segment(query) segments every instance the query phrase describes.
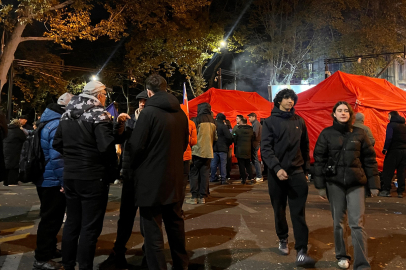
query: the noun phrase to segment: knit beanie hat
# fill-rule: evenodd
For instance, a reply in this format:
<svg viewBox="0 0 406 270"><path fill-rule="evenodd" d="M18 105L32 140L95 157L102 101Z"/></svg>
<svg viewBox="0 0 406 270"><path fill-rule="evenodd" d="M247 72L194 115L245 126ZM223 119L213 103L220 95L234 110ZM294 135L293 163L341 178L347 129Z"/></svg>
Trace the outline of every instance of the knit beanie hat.
<svg viewBox="0 0 406 270"><path fill-rule="evenodd" d="M98 81L91 81L85 85L83 89L83 94L92 95L93 95L104 90L105 90L106 86L100 82Z"/></svg>
<svg viewBox="0 0 406 270"><path fill-rule="evenodd" d="M57 104L62 106L63 107L64 107L69 103L71 99L74 95L70 93L66 92L68 93L65 93L58 98Z"/></svg>

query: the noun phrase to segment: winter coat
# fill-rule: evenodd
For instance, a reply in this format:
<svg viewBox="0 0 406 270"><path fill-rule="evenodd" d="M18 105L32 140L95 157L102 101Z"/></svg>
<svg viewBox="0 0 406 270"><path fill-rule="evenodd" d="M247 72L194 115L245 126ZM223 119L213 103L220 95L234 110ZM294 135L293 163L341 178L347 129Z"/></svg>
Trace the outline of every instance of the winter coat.
<svg viewBox="0 0 406 270"><path fill-rule="evenodd" d="M59 105L55 104L50 104L46 109L42 115L40 121L41 123L48 122L41 131L41 145L45 158L46 165L44 174L42 179L35 183L37 186L46 187L63 186L63 172L64 164L62 155L52 147L52 145L57 128L58 128L61 115L65 112Z"/></svg>
<svg viewBox="0 0 406 270"><path fill-rule="evenodd" d="M375 144L375 139L370 128L368 126L364 125L364 122L362 121L355 121L353 126L355 127L362 128L366 133L373 147Z"/></svg>
<svg viewBox="0 0 406 270"><path fill-rule="evenodd" d="M185 152L184 153L183 159L184 161L188 161L192 159L192 148L190 148L196 144L197 144L197 133L196 126L194 122L188 119L189 127L189 141L188 146ZM186 115L188 118L189 116L186 106L181 104L180 106Z"/></svg>
<svg viewBox="0 0 406 270"><path fill-rule="evenodd" d="M220 120L216 120L216 128L218 140L214 142L213 147L213 151L216 152L223 152L228 153L229 149L229 146L232 144L233 140L232 134L230 132L227 126L224 122Z"/></svg>
<svg viewBox="0 0 406 270"><path fill-rule="evenodd" d="M390 122L387 126L386 132L386 136L385 140L384 149L388 151L396 149L406 149L406 128L405 119L398 115L394 115L396 116L391 117Z"/></svg>
<svg viewBox="0 0 406 270"><path fill-rule="evenodd" d="M117 162L117 157L115 147L115 139L113 135L113 124L109 113L105 111L100 102L93 96L85 94L81 94L78 96L74 96L66 107L66 111L62 116L54 138L53 148L63 155L64 163L64 179L71 179L90 180L105 179L111 181L110 174ZM82 130L77 120L81 119L84 127L87 131Z"/></svg>
<svg viewBox="0 0 406 270"><path fill-rule="evenodd" d="M252 144L253 144L255 138L254 134L253 129L251 126L247 125L239 125L237 129L235 131L233 135L235 146L235 156L238 158L246 159L250 159L251 157Z"/></svg>
<svg viewBox="0 0 406 270"><path fill-rule="evenodd" d="M370 189L380 189L380 183L378 173L378 169L375 150L371 144L367 135L363 129L354 126L352 131L349 131L348 127L339 123L335 120L332 126L325 128L320 134L315 146L314 153L315 164L314 165L315 171L314 182L316 188L321 189L326 188L326 182L330 182L347 188L369 184ZM328 161L329 157L333 158L337 168L337 174L333 176L325 176L324 171L324 167ZM337 160L339 153L342 149L338 162ZM345 143L343 148L344 139Z"/></svg>
<svg viewBox="0 0 406 270"><path fill-rule="evenodd" d="M262 126L258 120L256 120L251 123L253 128L254 133L254 137L253 146L255 148L259 146L261 142L262 128Z"/></svg>
<svg viewBox="0 0 406 270"><path fill-rule="evenodd" d="M197 156L203 158L214 158L213 151L213 144L217 139L216 125L214 120L211 114L211 108L210 104L206 103L202 103L198 105L198 115L194 120L197 130L197 140L198 138L197 144L192 147L192 155Z"/></svg>
<svg viewBox="0 0 406 270"><path fill-rule="evenodd" d="M19 126L14 125L10 124L8 127L8 133L7 137L3 141L3 149L5 165L6 169L18 169L19 167L20 156L23 144L26 140L26 136Z"/></svg>
<svg viewBox="0 0 406 270"><path fill-rule="evenodd" d="M136 195L135 196L136 204L141 207L146 207L171 204L182 201L184 196L183 169L183 156L189 141L189 135L188 120L185 114L181 109L177 98L164 91L158 92L146 101L145 107L141 112L136 124L136 128L129 139L129 143L131 151L131 167L135 169L134 174Z"/></svg>
<svg viewBox="0 0 406 270"><path fill-rule="evenodd" d="M285 112L274 106L271 116L265 119L262 130L261 145L261 155L268 168L272 170L276 175L280 169L284 169L288 175L302 172L307 173L310 168L309 143L307 129L304 120L296 114L294 108L289 112Z"/></svg>
<svg viewBox="0 0 406 270"><path fill-rule="evenodd" d="M122 144L122 149L123 149L121 157L122 157L122 174L125 180L131 180L132 176L130 149L128 142L131 136L136 124L136 117L139 117L134 115L129 119L123 123L114 122L113 132L116 139L115 144Z"/></svg>

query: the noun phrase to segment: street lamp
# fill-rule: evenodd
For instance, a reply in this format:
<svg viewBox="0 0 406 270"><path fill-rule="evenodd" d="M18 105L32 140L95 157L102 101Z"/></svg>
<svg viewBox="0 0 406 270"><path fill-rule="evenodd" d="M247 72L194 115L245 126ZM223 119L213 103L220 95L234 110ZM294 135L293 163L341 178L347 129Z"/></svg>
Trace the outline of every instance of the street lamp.
<svg viewBox="0 0 406 270"><path fill-rule="evenodd" d="M220 42L220 46L223 48L227 46L227 42L223 40Z"/></svg>
<svg viewBox="0 0 406 270"><path fill-rule="evenodd" d="M95 74L94 76L93 74L92 79L94 81L98 80L98 78Z"/></svg>

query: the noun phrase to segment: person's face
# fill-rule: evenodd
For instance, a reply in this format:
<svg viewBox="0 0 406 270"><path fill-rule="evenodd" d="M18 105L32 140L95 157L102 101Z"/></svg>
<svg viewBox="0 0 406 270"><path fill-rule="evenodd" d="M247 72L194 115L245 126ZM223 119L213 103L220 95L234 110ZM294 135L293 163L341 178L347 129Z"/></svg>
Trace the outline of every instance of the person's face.
<svg viewBox="0 0 406 270"><path fill-rule="evenodd" d="M250 123L254 122L256 119L256 117L254 116L249 116L249 119Z"/></svg>
<svg viewBox="0 0 406 270"><path fill-rule="evenodd" d="M390 122L391 118L391 115L389 113L388 115L388 119Z"/></svg>
<svg viewBox="0 0 406 270"><path fill-rule="evenodd" d="M98 99L102 105L103 106L105 106L106 101L107 97L107 92L103 90L103 91L100 92L97 98L98 98Z"/></svg>
<svg viewBox="0 0 406 270"><path fill-rule="evenodd" d="M236 121L238 125L241 124L241 120L240 117L236 117Z"/></svg>
<svg viewBox="0 0 406 270"><path fill-rule="evenodd" d="M338 122L343 123L347 123L350 118L350 113L348 107L344 104L340 104L336 109L334 113L334 117L336 118Z"/></svg>
<svg viewBox="0 0 406 270"><path fill-rule="evenodd" d="M293 107L294 105L294 100L292 98L288 97L289 98L283 98L281 102L278 104L280 104L279 108L280 110L289 112Z"/></svg>
<svg viewBox="0 0 406 270"><path fill-rule="evenodd" d="M146 101L146 99L139 99L139 107L140 111L144 109Z"/></svg>
<svg viewBox="0 0 406 270"><path fill-rule="evenodd" d="M27 123L27 119L19 119L19 121L21 125L22 126L23 126Z"/></svg>

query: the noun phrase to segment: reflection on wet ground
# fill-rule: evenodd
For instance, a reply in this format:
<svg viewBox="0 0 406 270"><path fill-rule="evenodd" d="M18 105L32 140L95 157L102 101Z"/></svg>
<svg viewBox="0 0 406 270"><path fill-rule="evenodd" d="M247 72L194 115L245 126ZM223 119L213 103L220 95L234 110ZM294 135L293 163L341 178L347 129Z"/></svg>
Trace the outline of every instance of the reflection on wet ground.
<svg viewBox="0 0 406 270"><path fill-rule="evenodd" d="M190 269L196 270L219 269L295 269L295 254L293 250L289 256L280 256L277 248L278 240L275 233L273 211L269 199L267 181L251 186L244 186L235 180L232 185L223 186L214 184L210 184L210 196L204 205L184 205L187 250L190 256ZM0 188L0 267L14 266L16 270L31 269L36 241L36 232L39 219L39 200L32 185L25 184L17 187ZM373 269L406 269L406 220L405 216L406 208L404 198L367 198L366 229L368 235L369 257ZM334 248L332 221L328 203L320 200L314 187L310 184L309 198L307 204L306 216L310 231L309 240L309 253L318 261L316 265L317 269L337 269ZM95 268L110 255L116 236L116 226L119 215L121 185L112 185L102 233L97 244L95 259ZM132 235L128 243L127 259L132 269L139 269L143 255L141 250L143 239L139 227L139 218L137 215ZM165 246L168 265L172 264L167 240ZM294 249L293 232L290 228L290 249ZM62 229L58 237L59 243L62 233ZM287 221L291 227L289 216ZM352 254L352 246L348 251Z"/></svg>

